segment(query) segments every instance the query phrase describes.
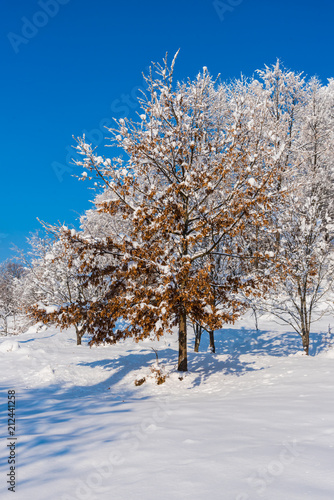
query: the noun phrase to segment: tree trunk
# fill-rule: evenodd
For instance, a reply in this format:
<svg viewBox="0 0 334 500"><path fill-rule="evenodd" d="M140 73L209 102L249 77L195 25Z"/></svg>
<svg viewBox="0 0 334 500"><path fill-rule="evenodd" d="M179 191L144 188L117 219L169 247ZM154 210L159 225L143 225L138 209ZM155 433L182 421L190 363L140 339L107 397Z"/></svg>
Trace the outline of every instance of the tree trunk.
<svg viewBox="0 0 334 500"><path fill-rule="evenodd" d="M304 330L306 331L302 332L302 338L303 348L306 355L309 355L309 332L308 330Z"/></svg>
<svg viewBox="0 0 334 500"><path fill-rule="evenodd" d="M77 325L75 325L76 335L77 345L81 345L82 334Z"/></svg>
<svg viewBox="0 0 334 500"><path fill-rule="evenodd" d="M254 319L255 321L255 328L257 332L259 331L258 324L258 320L257 311L255 307L252 307Z"/></svg>
<svg viewBox="0 0 334 500"><path fill-rule="evenodd" d="M184 372L187 371L187 325L186 321L187 317L186 312L183 308L180 315L179 328L179 350L178 367L178 371Z"/></svg>
<svg viewBox="0 0 334 500"><path fill-rule="evenodd" d="M199 351L199 347L202 333L202 327L198 324L196 324L195 327L195 341L194 352L198 352Z"/></svg>
<svg viewBox="0 0 334 500"><path fill-rule="evenodd" d="M310 327L310 323L308 320L307 308L306 299L305 286L304 289L300 294L301 310L300 308L301 329L303 348L306 355L309 355L309 341Z"/></svg>
<svg viewBox="0 0 334 500"><path fill-rule="evenodd" d="M210 343L209 347L212 353L215 353L215 345L214 336L214 332L215 331L211 330L209 332Z"/></svg>

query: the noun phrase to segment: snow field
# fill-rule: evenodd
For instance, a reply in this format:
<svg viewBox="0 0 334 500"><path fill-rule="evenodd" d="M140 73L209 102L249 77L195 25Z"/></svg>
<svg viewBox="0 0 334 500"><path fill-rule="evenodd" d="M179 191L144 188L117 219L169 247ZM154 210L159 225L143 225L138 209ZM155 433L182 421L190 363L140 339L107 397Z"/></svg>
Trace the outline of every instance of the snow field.
<svg viewBox="0 0 334 500"><path fill-rule="evenodd" d="M1 471L1 498L9 497L6 484L7 391L15 388L17 401L18 470L16 500L106 500L112 498L119 500L192 499L254 500L258 499L279 500L331 500L334 496L333 459L334 435L334 385L333 350L325 351L319 332L326 333L330 318L324 319L312 336L312 357L302 355L300 338L272 322L270 318L261 320L259 333L254 332L251 318L246 318L216 334L216 355L207 352L208 340L204 333L199 354L192 353L193 337L189 336L189 371L181 381L175 367L177 356L177 337L171 336L154 343L147 341L136 344L128 341L118 345L90 349L86 344L76 347L74 330L60 332L52 328L38 332L33 328L21 336L3 338L0 343L1 419L3 432ZM158 350L160 363L170 375L164 384L157 386L149 368L156 360L151 345ZM133 381L146 376L146 383L136 388Z"/></svg>

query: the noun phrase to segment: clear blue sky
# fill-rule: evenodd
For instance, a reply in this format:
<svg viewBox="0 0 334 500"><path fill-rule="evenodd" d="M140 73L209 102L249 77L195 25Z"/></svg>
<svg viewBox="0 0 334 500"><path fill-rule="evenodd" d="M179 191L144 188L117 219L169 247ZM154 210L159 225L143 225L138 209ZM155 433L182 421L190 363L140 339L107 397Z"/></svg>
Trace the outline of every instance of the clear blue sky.
<svg viewBox="0 0 334 500"><path fill-rule="evenodd" d="M318 75L324 83L333 76L334 4L331 0L224 0L217 2L210 0L170 0L166 3L155 0L49 0L2 0L0 22L1 73L0 114L1 139L0 260L10 257L12 243L23 247L27 236L39 227L36 217L54 224L58 220L74 225L76 217L90 207L89 199L94 196L84 184L71 177L74 167L69 164L72 136L90 132L92 140L101 143L103 121L133 115L138 109L134 99L143 84L141 73L153 61L161 61L167 50L171 56L180 48L176 71L177 79L192 78L205 65L213 75L221 73L223 79L239 77L241 72L248 76L266 64L273 64L278 56L289 69ZM101 154L111 153L101 146Z"/></svg>

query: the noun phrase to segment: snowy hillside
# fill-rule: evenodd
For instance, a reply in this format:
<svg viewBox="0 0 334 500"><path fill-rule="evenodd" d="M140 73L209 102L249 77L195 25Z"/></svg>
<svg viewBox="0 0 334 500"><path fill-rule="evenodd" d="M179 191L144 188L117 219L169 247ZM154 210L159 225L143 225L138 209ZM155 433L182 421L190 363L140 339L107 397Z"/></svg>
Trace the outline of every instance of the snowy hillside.
<svg viewBox="0 0 334 500"><path fill-rule="evenodd" d="M86 343L76 347L74 331L59 332L53 328L38 332L33 328L18 337L3 337L0 344L1 414L2 423L1 498L10 498L13 492L7 491L6 478L9 468L7 461L7 390L16 389L17 469L16 500L106 500L201 499L246 500L264 499L277 500L328 500L334 497L333 457L334 437L334 351L328 350L322 340L332 318L325 318L312 335L311 357L303 356L300 338L269 320L260 322L260 332L254 333L252 319L246 319L216 334L216 354L207 353L208 340L204 333L199 354L193 354L193 338L189 339L189 371L181 381L175 367L177 360L177 339L171 336L154 343L147 341L136 344L129 341L110 347L89 348ZM169 374L164 384L156 386L150 367L156 362L152 345L158 350L160 363ZM138 387L133 382L144 377L147 381Z"/></svg>

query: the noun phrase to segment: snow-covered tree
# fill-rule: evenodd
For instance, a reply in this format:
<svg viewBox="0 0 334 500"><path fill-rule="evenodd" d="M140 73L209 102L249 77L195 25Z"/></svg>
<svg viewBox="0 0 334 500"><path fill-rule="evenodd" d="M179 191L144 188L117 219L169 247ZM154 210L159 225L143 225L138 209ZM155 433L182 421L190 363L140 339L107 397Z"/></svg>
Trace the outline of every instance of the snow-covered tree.
<svg viewBox="0 0 334 500"><path fill-rule="evenodd" d="M247 89L257 101L257 106L251 108L245 101L233 97L233 91L213 81L205 67L195 80L173 85L174 59L171 65L155 65L147 78L148 92L141 102L142 112L138 123L121 119L111 131L113 141L127 156L110 159L99 156L83 138L77 139L77 150L84 160L75 162L84 169L81 179L90 178L104 187L104 200L96 204L95 217L109 216L123 228L117 234L112 230L103 236L88 234L83 231L76 234L64 228L58 229L59 236L65 247L76 254L81 261L81 270L92 285L108 287L104 297L61 308L57 313L68 316L70 323L78 317L92 337L92 343L111 342L130 336L138 340L152 336L157 338L177 326L179 335L179 371L187 371L187 318L212 330L219 328L225 323L234 321L242 309L244 303L238 296L239 292L260 294L270 285L271 277L253 266L255 259L269 260L269 256L240 246L237 241L247 226L257 225L261 231L267 224L277 199L275 192L280 170L282 152L263 131L268 112L265 102L256 95L257 87ZM217 272L213 272L213 255L222 255L225 263L216 281ZM109 256L108 265L100 266L99 258ZM115 328L120 317L125 321L125 328Z"/></svg>
<svg viewBox="0 0 334 500"><path fill-rule="evenodd" d="M299 87L299 96L295 96L293 112L288 113L288 130L291 141L287 150L286 162L281 185L285 190L286 205L284 210L279 213L276 221L277 231L277 249L282 268L279 283L275 293L271 292L270 299L260 305L261 308L271 312L281 320L291 325L301 337L305 353L309 354L310 331L311 323L326 311L326 299L330 290L333 276L333 196L333 113L334 105L333 81L324 87L315 78ZM290 71L280 76L286 83L288 95L294 95L296 87L295 80ZM284 121L284 116L279 116L280 121Z"/></svg>
<svg viewBox="0 0 334 500"><path fill-rule="evenodd" d="M21 253L21 257L25 264L26 270L24 278L19 285L21 289L21 303L29 315L36 320L46 323L54 323L64 328L68 326L66 315L59 315L58 310L63 307L78 307L89 298L98 297L98 290L90 285L86 286L86 277L80 270L80 263L74 253L63 246L62 242L33 235L29 241L31 249L27 256ZM86 332L79 318L72 318L71 325L75 327L77 344L81 345L81 339Z"/></svg>
<svg viewBox="0 0 334 500"><path fill-rule="evenodd" d="M8 323L9 317L13 319L14 329L15 331L15 319L20 310L20 306L18 298L15 292L16 288L16 282L22 278L23 273L23 269L21 265L6 259L6 261L0 264L0 319L2 322L2 327L5 335L7 335L9 330L8 327Z"/></svg>

